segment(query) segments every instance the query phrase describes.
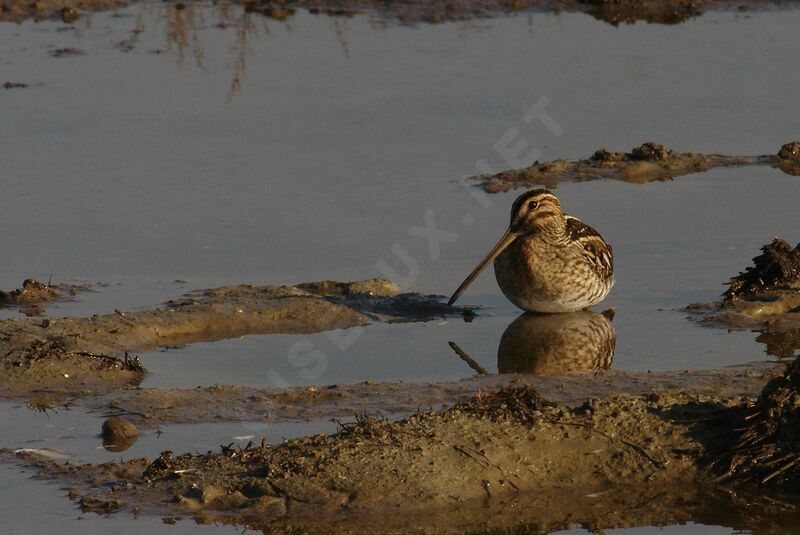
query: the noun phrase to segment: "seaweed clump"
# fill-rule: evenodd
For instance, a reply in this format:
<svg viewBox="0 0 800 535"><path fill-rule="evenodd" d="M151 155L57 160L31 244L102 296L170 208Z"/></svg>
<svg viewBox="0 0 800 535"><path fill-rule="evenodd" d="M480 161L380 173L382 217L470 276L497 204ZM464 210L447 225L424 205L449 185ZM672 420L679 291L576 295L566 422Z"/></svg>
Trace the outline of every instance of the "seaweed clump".
<svg viewBox="0 0 800 535"><path fill-rule="evenodd" d="M533 424L545 410L555 406L555 404L543 398L536 389L529 385L509 385L494 392L486 393L480 392L470 401L460 405L455 408L474 415L488 417L493 420L507 419L523 423Z"/></svg>
<svg viewBox="0 0 800 535"><path fill-rule="evenodd" d="M794 141L783 145L778 154L777 167L786 173L795 176L800 176L800 141Z"/></svg>
<svg viewBox="0 0 800 535"><path fill-rule="evenodd" d="M729 454L722 457L720 461L728 465L722 477L767 484L781 485L790 491L800 490L800 359L796 359L786 366L786 370L783 376L774 379L766 384L755 404L742 412L739 426L735 426L737 435L735 445Z"/></svg>
<svg viewBox="0 0 800 535"><path fill-rule="evenodd" d="M778 154L779 158L786 160L791 160L796 162L800 162L800 141L796 141L790 143L784 144Z"/></svg>
<svg viewBox="0 0 800 535"><path fill-rule="evenodd" d="M725 303L738 299L756 297L774 290L800 290L800 245L794 248L783 239L775 238L772 242L762 247L762 254L753 259L754 265L730 280L729 287L724 294Z"/></svg>

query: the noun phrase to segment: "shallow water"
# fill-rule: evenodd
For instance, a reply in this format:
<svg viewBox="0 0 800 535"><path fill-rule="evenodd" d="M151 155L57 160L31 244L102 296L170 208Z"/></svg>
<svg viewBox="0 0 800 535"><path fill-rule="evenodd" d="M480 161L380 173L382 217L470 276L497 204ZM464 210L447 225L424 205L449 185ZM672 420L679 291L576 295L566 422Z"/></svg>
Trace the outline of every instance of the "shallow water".
<svg viewBox="0 0 800 535"><path fill-rule="evenodd" d="M315 433L331 433L337 431L338 423L328 420L318 420L302 422L258 422L252 421L191 424L172 424L142 429L139 437L126 450L117 452L105 450L100 432L105 416L77 408L64 409L60 406L46 412L32 410L21 404L4 402L0 404L0 427L3 431L3 447L14 451L27 448L52 451L57 458L76 463L99 463L140 458L144 457L154 459L163 451L168 450L176 452L199 452L216 451L223 445L246 446L250 441L258 445L263 438L267 443L276 444L288 439Z"/></svg>
<svg viewBox="0 0 800 535"><path fill-rule="evenodd" d="M172 525L165 525L160 517L141 515L137 517L124 513L109 516L90 513L81 513L80 509L66 498L67 491L54 483L35 480L29 472L7 464L0 463L0 518L5 534L51 533L55 532L67 534L101 533L110 532L126 534L149 533L163 533L171 535L198 533L206 535L257 532L238 526L228 526L217 524L199 525L187 516ZM689 523L685 525L605 530L604 533L624 535L639 535L668 534L693 535L698 534L709 535L738 533L730 528ZM21 515L20 504L35 504L36 515ZM580 528L554 532L560 535L581 535L592 532Z"/></svg>
<svg viewBox="0 0 800 535"><path fill-rule="evenodd" d="M710 13L675 27L641 24L613 27L581 14L535 14L433 26L385 27L364 16L337 19L300 13L285 23L201 4L179 11L161 4L143 4L79 19L72 28L56 22L0 24L0 81L29 82L29 89L0 90L0 157L5 165L0 208L1 288L17 287L25 277L97 283L94 290L48 308L49 316L102 313L157 304L191 289L242 283L278 284L328 278L348 280L392 274L378 264L383 261L410 290L448 295L502 233L515 192L484 197L462 179L482 171L527 165L535 159L586 157L599 147L622 151L649 139L677 150L747 154L776 153L781 144L797 138L800 111L795 104L799 79L793 47L800 12ZM598 229L615 248L617 285L601 308L616 307L614 368L627 370L709 368L769 358L752 333L700 328L679 309L689 303L714 299L724 288L719 284L742 269L773 235L800 241L796 212L798 179L769 168L724 169L643 186L613 182L563 184L557 191L567 209ZM453 340L490 373L498 371L498 343L518 313L500 294L489 269L461 299L464 304L483 306L476 320L368 326L365 330L302 336L255 336L144 354L148 386L328 384L366 380L446 380L474 373L446 344ZM204 446L206 428L187 426L177 431L176 451ZM518 159L500 155L503 136L508 143L523 138L529 145ZM418 234L426 224L450 232L434 244ZM86 54L55 58L50 50L75 46ZM416 269L410 275L396 255L398 248L407 251ZM40 436L34 419L16 442ZM217 440L239 432L221 426L207 436ZM324 356L311 364L296 355L309 350ZM46 440L57 448L73 443L59 435ZM10 415L1 432L18 428L19 418ZM545 110L526 122L524 114L536 106Z"/></svg>

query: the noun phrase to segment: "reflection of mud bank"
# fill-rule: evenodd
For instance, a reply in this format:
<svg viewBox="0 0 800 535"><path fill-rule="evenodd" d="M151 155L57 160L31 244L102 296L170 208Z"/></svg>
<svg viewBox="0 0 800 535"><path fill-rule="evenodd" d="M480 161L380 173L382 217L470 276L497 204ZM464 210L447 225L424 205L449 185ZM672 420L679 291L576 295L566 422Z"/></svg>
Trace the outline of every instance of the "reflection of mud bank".
<svg viewBox="0 0 800 535"><path fill-rule="evenodd" d="M628 153L610 152L604 149L597 150L589 159L573 161L557 160L541 163L537 162L524 169L504 171L496 174L480 177L480 185L486 192L493 193L506 191L516 188L536 186L554 187L561 182L578 182L601 179L612 179L639 184L655 181L664 181L688 174L704 172L717 167L736 167L756 165L776 167L790 174L800 174L800 141L785 144L777 155L747 156L732 156L716 154L686 153L677 153L656 143L645 143Z"/></svg>
<svg viewBox="0 0 800 535"><path fill-rule="evenodd" d="M764 486L759 492L772 507L770 522L783 522L780 513L797 515L794 501L766 500L772 495L800 490L794 478L800 471L793 426L800 414L797 404L800 366L768 384L759 400L680 393L653 393L642 396L588 401L573 409L551 403L529 386L515 386L481 393L466 402L438 412L418 413L398 422L363 417L331 436L321 435L286 441L276 446L223 447L221 453L172 455L169 451L149 465L140 461L110 465L76 467L33 458L47 476L66 478L82 489L73 495L105 512L131 505L145 511L176 514L198 513L200 521L222 516L230 522L274 528L295 523L308 527L317 522L311 515L325 514L325 532L354 528L352 513L379 515L381 527L409 525L396 517L425 511L426 526L467 523L470 509L495 508L502 513L515 503L520 514L493 516L498 528L532 521L549 528L577 522L598 528L675 521L694 508L676 507L672 513L663 507L663 496L701 502L699 487L722 475L731 486L745 479ZM442 517L442 522L430 523L428 514ZM452 525L438 529L452 532Z"/></svg>
<svg viewBox="0 0 800 535"><path fill-rule="evenodd" d="M270 287L243 286L208 290L169 302L164 307L138 312L122 312L101 316L39 320L11 319L0 321L0 395L11 396L25 395L33 389L60 392L93 391L88 385L96 379L97 363L118 362L104 371L110 374L122 373L125 364L114 359L128 351L150 350L163 345L172 346L195 342L216 340L256 333L308 333L367 324L374 320L397 321L420 320L460 313L460 309L446 307L433 298L410 294L399 294L399 289L388 281L377 279L353 283L308 283L295 286ZM40 372L48 369L46 377Z"/></svg>
<svg viewBox="0 0 800 535"><path fill-rule="evenodd" d="M754 258L754 265L729 281L729 288L725 293L722 301L689 305L688 310L701 316L701 322L706 325L737 329L752 329L761 331L758 341L765 343L769 354L781 357L791 357L800 346L800 245L794 248L784 240L777 238L762 248L762 254Z"/></svg>
<svg viewBox="0 0 800 535"><path fill-rule="evenodd" d="M424 0L390 1L378 0L331 0L324 2L317 0L236 0L231 2L242 6L249 12L282 21L289 19L300 9L316 14L325 14L333 16L352 16L357 13L372 14L386 22L403 24L430 23L465 20L525 12L582 12L614 25L639 21L664 24L677 24L703 14L706 10L746 10L775 8L783 6L781 2L763 0L752 2L733 0L629 0L611 2L603 0L463 0L459 2L431 2ZM0 0L0 20L20 21L29 18L43 19L60 18L66 23L74 22L83 12L112 9L130 3L125 0L26 0ZM190 2L173 2L178 9L182 9Z"/></svg>

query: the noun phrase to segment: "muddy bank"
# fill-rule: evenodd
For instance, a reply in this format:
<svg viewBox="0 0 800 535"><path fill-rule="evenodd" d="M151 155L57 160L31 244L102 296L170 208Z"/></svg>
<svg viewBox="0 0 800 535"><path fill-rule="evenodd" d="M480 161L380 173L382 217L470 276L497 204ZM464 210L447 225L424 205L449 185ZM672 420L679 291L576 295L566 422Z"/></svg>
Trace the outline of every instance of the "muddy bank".
<svg viewBox="0 0 800 535"><path fill-rule="evenodd" d="M737 167L754 165L775 167L791 174L800 174L800 142L786 143L776 155L740 156L694 153L678 153L657 143L647 142L627 152L611 152L605 149L598 149L590 158L576 161L562 160L535 163L524 169L502 171L496 174L478 177L480 187L490 194L523 187L542 186L553 188L561 182L579 182L602 179L612 179L638 184L643 184L655 181L667 181L679 176L703 172L720 167Z"/></svg>
<svg viewBox="0 0 800 535"><path fill-rule="evenodd" d="M754 265L728 281L729 287L720 301L688 305L687 310L699 316L700 323L709 326L741 330L748 329L761 331L757 341L765 343L769 354L781 357L791 357L800 346L800 244L794 247L784 240L776 237L772 242L762 247L762 254L753 259Z"/></svg>
<svg viewBox="0 0 800 535"><path fill-rule="evenodd" d="M606 399L617 394L640 395L648 392L679 389L703 395L737 396L747 394L755 395L764 383L777 369L774 363L754 363L715 370L671 372L626 372L622 371L557 373L542 375L485 375L463 380L437 383L388 383L364 382L355 384L282 388L257 388L227 385L189 389L139 389L117 392L105 397L81 401L93 409L124 415L142 427L166 423L244 420L289 421L349 417L355 414L406 414L467 401L477 391L493 390L510 384L531 386L554 402L573 407L588 398Z"/></svg>
<svg viewBox="0 0 800 535"><path fill-rule="evenodd" d="M275 446L259 444L240 449L223 447L219 453L175 455L167 451L154 461L75 466L26 455L48 477L58 477L76 486L71 495L84 509L108 512L131 506L146 512L177 515L196 514L199 522L218 519L265 528L321 525L327 533L354 528L366 519L381 519L381 529L408 527L409 514L424 514L429 531L447 531L470 520L469 509L494 508L501 514L524 504L524 514L481 516L489 526L501 527L532 522L549 529L578 522L597 527L617 527L677 520L698 508L711 488L735 490L728 499L755 491L754 510L771 506L770 522L797 520L794 493L800 491L796 425L800 412L800 364L767 383L758 399L680 392L654 392L643 396L590 399L573 408L553 404L531 387L519 385L481 392L466 402L435 412L420 412L398 422L362 417L333 435L319 435L287 441Z"/></svg>
<svg viewBox="0 0 800 535"><path fill-rule="evenodd" d="M0 359L0 396L8 396L12 397L48 394L64 394L75 396L99 393L138 385L144 377L145 371L136 357L123 356L119 357L79 350L68 350L59 339L38 339L23 347L14 347L6 351Z"/></svg>
<svg viewBox="0 0 800 535"><path fill-rule="evenodd" d="M375 279L351 283L323 282L306 283L296 286L241 286L200 291L169 302L155 309L79 318L42 319L9 319L0 321L0 396L24 396L35 390L66 393L85 393L99 386L98 363L116 363L103 369L111 377L124 371L124 357L127 352L152 350L160 346L173 346L202 341L210 341L259 333L309 333L368 324L373 321L419 321L461 313L460 309L445 307L436 297L401 293L397 286L386 280ZM115 378L105 390L116 387L119 381ZM125 376L121 383L128 383L131 377Z"/></svg>

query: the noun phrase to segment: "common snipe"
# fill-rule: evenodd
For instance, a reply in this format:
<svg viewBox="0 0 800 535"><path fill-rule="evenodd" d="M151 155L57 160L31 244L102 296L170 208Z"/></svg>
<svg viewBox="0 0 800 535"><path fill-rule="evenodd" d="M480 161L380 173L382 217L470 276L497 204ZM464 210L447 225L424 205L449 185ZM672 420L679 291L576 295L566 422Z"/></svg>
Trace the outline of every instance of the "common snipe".
<svg viewBox="0 0 800 535"><path fill-rule="evenodd" d="M448 302L451 306L489 263L494 259L495 273L499 286L507 298L521 309L532 312L555 313L575 311L597 304L605 298L614 284L612 248L603 239L599 233L573 216L564 214L559 199L547 189L536 189L520 195L513 204L509 227L496 245L460 285Z"/></svg>

